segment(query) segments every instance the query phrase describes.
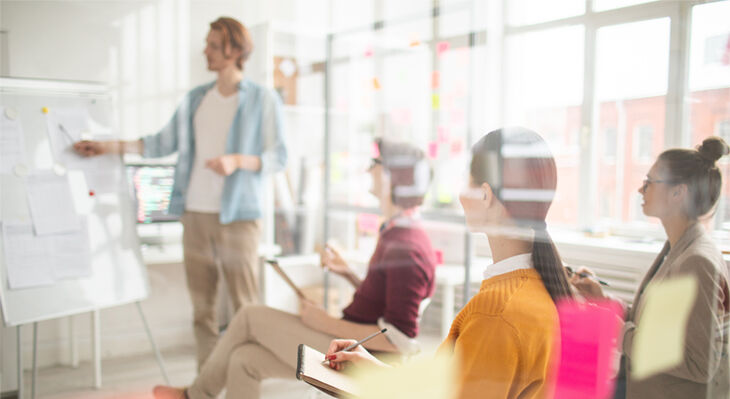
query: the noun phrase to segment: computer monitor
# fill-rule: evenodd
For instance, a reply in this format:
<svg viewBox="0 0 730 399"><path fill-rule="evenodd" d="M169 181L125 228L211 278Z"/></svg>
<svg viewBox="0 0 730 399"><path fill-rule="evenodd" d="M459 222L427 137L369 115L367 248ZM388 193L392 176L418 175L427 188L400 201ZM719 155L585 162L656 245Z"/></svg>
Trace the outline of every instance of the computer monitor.
<svg viewBox="0 0 730 399"><path fill-rule="evenodd" d="M137 223L143 224L165 222L174 222L178 220L178 216L169 214L168 210L174 177L174 165L128 164L126 169L132 197L135 203Z"/></svg>

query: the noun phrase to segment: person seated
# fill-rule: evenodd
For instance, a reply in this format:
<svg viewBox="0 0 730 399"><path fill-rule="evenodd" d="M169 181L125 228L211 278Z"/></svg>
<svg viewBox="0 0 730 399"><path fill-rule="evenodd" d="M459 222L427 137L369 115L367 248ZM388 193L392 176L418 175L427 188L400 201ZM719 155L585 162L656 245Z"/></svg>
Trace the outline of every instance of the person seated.
<svg viewBox="0 0 730 399"><path fill-rule="evenodd" d="M374 159L369 170L372 177L371 193L379 199L381 212L386 220L381 226L377 244L364 279L360 279L336 250L328 247L321 254L321 264L351 282L356 288L352 302L343 311L343 319L331 317L320 307L306 300L300 301L300 315L295 315L265 306L247 306L238 311L193 383L186 389L163 386L154 387L153 393L156 399L182 399L215 398L225 386L227 398L258 398L260 394L260 382L267 378L294 378L297 359L297 348L302 342L324 353L333 338L345 336L363 337L381 329L379 323L391 326L388 332L368 342L367 348L379 352L398 353L398 347L392 342L404 335L413 339L418 333L419 308L422 301L432 295L435 287L435 254L428 236L421 225L418 210L428 189L431 171L423 152L410 144L376 140L380 155Z"/></svg>
<svg viewBox="0 0 730 399"><path fill-rule="evenodd" d="M644 215L659 218L668 239L638 288L631 307L627 307L624 327L620 337L622 358L614 398L727 398L730 391L730 369L728 365L728 321L730 313L729 271L720 251L699 220L712 213L721 194L722 175L716 161L730 152L730 148L721 137L708 137L695 149L673 148L661 153L638 190L643 199L642 208ZM646 378L637 378L631 374L631 358L636 352L633 344L637 326L641 326L643 310L646 303L645 289L651 284L665 282L681 276L691 276L697 281L697 298L693 303L686 325L682 362L675 367ZM571 276L571 282L582 296L590 300L613 298L603 292L592 271L584 267Z"/></svg>
<svg viewBox="0 0 730 399"><path fill-rule="evenodd" d="M545 218L553 198L557 182L556 166L546 142L535 132L522 128L504 128L489 133L473 146L469 187L459 196L470 231L486 233L494 263L486 267L479 292L470 300L455 318L448 336L437 351L457 359L455 398L541 398L550 396L551 361L556 355L555 340L558 321L556 302L573 298L571 290L558 253L546 229ZM330 367L340 370L349 365L360 365L388 367L361 346L346 352L341 351L357 341L349 340L334 340L327 351Z"/></svg>

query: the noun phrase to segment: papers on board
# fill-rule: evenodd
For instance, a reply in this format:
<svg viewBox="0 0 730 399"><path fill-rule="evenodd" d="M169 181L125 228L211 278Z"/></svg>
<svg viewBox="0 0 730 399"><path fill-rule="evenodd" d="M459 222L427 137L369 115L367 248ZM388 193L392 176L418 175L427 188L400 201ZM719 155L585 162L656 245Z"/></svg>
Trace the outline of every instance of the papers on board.
<svg viewBox="0 0 730 399"><path fill-rule="evenodd" d="M16 112L11 108L0 106L0 174L8 174L13 173L15 166L21 164L25 164L25 156L23 134L21 124Z"/></svg>
<svg viewBox="0 0 730 399"><path fill-rule="evenodd" d="M54 158L57 163L70 170L83 170L90 190L97 194L112 192L116 192L123 173L121 163L118 156L114 154L109 154L91 157L82 157L73 150L73 144L81 140L94 140L103 141L115 139L110 129L95 122L91 117L86 108L54 108L49 110L46 119L47 129Z"/></svg>
<svg viewBox="0 0 730 399"><path fill-rule="evenodd" d="M28 176L26 183L28 202L33 221L34 230L37 235L43 235L78 231L80 227L78 216L75 209L67 176L59 176L51 171L38 171Z"/></svg>
<svg viewBox="0 0 730 399"><path fill-rule="evenodd" d="M87 277L91 275L91 255L87 223L85 218L81 218L78 224L82 227L76 232L41 236L34 234L33 224L25 222L11 222L3 221L2 226L2 236L8 282L11 289L28 288L55 284L59 279Z"/></svg>

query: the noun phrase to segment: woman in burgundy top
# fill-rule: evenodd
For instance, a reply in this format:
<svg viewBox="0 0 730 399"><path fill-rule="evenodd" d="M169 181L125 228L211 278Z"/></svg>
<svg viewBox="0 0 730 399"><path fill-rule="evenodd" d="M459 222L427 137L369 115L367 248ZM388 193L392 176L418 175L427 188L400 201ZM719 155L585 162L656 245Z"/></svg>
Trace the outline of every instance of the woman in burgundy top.
<svg viewBox="0 0 730 399"><path fill-rule="evenodd" d="M391 327L387 333L368 341L365 345L368 349L383 352L398 352L399 348L393 343L404 337L414 338L418 332L418 319L420 303L433 294L436 260L429 240L418 219L418 206L422 204L432 172L422 151L408 144L377 140L379 156L375 158L369 170L373 179L371 193L378 198L385 221L381 227L378 243L369 263L367 274L363 280L356 275L337 251L328 246L321 255L322 265L351 282L357 288L351 304L343 310L343 319L330 317L319 305L301 300L299 316L264 306L248 306L238 311L193 383L187 388L156 386L153 392L156 399L215 398L225 386L227 398L259 398L261 380L268 378L294 378L297 359L297 345L304 343L322 352L326 351L331 340L338 337L364 337L380 329L383 324Z"/></svg>

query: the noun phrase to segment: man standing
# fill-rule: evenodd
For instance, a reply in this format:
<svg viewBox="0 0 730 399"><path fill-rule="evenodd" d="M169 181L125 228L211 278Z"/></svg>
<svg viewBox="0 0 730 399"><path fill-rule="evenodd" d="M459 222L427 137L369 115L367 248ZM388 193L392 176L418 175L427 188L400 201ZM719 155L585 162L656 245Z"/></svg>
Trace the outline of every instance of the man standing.
<svg viewBox="0 0 730 399"><path fill-rule="evenodd" d="M217 286L219 275L216 264L220 262L235 310L257 301L257 255L260 233L262 174L283 170L287 157L283 134L281 101L274 92L243 78L243 65L254 47L247 29L237 20L223 16L211 24L204 52L209 70L217 73L217 80L197 87L188 92L168 124L159 132L136 141L99 142L83 141L75 143L74 148L80 155L91 156L107 153L137 152L146 157L160 157L178 153L169 212L180 216L184 227L183 240L185 270L194 312L194 329L197 347L198 368L202 367L219 337L216 310Z"/></svg>

